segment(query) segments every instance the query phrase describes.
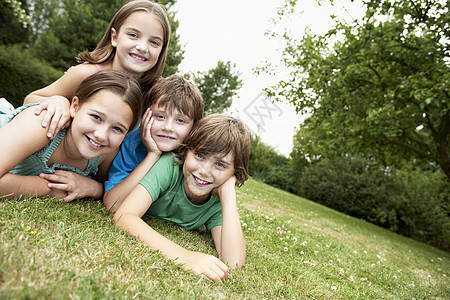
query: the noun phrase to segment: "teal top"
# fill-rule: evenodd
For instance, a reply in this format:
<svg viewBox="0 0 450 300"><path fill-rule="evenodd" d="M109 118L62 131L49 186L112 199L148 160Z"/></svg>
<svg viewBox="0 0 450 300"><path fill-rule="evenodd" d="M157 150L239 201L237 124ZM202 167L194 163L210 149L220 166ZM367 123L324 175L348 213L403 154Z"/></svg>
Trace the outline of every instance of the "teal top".
<svg viewBox="0 0 450 300"><path fill-rule="evenodd" d="M98 173L98 163L101 156L89 160L86 169L83 171L71 166L63 165L56 163L48 167L47 163L54 151L62 140L67 130L60 130L54 139L49 141L49 143L42 149L32 154L19 163L10 173L26 176L37 176L41 173L54 173L55 170L62 170L74 172L83 176L94 175ZM18 113L27 108L34 105L39 105L36 103L20 106L15 111L8 115L8 122L12 120Z"/></svg>
<svg viewBox="0 0 450 300"><path fill-rule="evenodd" d="M201 205L197 205L190 202L186 195L184 188L182 166L178 166L172 154L167 153L162 155L148 173L140 182L140 183L148 192L152 198L152 203L145 215L151 218L173 222L189 230L195 229L203 225L205 225L208 232L213 228L222 224L222 211L219 197L210 196L207 202Z"/></svg>

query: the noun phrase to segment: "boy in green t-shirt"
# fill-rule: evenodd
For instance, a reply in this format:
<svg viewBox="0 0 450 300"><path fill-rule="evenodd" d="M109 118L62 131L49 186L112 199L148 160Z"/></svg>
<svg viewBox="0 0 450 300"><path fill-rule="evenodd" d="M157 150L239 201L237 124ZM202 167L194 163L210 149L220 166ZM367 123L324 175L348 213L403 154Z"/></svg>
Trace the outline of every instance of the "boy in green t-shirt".
<svg viewBox="0 0 450 300"><path fill-rule="evenodd" d="M210 280L223 281L228 277L228 268L226 263L232 268L240 267L245 263L246 249L237 208L235 186L241 186L248 178L248 165L251 143L250 133L241 122L231 117L222 115L210 115L198 121L177 156L170 154L163 155L148 173L126 198L114 216L115 225L140 239L153 250L159 250L162 254L180 264L195 274L205 274ZM141 219L143 215L158 219L172 221L190 230L205 224L207 229L211 232L217 252L222 260L210 255L185 249L155 231Z"/></svg>

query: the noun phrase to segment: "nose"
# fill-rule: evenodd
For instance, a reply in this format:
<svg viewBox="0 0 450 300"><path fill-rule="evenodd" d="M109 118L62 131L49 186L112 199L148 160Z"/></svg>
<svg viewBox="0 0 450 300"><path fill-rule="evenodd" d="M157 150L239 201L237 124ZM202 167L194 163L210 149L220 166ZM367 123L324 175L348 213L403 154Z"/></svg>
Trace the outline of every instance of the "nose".
<svg viewBox="0 0 450 300"><path fill-rule="evenodd" d="M200 164L200 165L198 169L199 171L199 175L201 175L206 176L210 174L212 165L210 162L204 161Z"/></svg>
<svg viewBox="0 0 450 300"><path fill-rule="evenodd" d="M165 131L173 131L173 120L168 118L164 124L162 128Z"/></svg>
<svg viewBox="0 0 450 300"><path fill-rule="evenodd" d="M104 125L97 127L97 128L94 133L95 139L99 142L103 142L107 140L108 135L109 127L105 125Z"/></svg>
<svg viewBox="0 0 450 300"><path fill-rule="evenodd" d="M148 50L146 41L142 40L141 40L137 43L136 48L137 50L143 52L147 52L147 50Z"/></svg>

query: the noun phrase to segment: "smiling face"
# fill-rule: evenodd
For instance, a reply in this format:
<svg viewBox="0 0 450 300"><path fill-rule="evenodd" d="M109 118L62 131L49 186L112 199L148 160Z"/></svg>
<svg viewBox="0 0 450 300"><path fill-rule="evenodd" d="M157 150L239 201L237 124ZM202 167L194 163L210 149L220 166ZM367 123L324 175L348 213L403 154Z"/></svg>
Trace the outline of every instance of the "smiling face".
<svg viewBox="0 0 450 300"><path fill-rule="evenodd" d="M80 156L86 159L90 159L112 152L118 148L129 130L133 119L133 113L129 105L125 103L119 95L105 90L100 90L91 96L87 101L80 105L78 98L74 96L70 109L70 114L73 119L70 128L69 136Z"/></svg>
<svg viewBox="0 0 450 300"><path fill-rule="evenodd" d="M171 111L163 107L159 107L157 102L156 104L152 106L152 112L154 121L151 128L151 136L156 143L159 150L165 152L172 151L178 148L189 134L193 126L193 120L186 115L180 112L175 108Z"/></svg>
<svg viewBox="0 0 450 300"><path fill-rule="evenodd" d="M138 11L131 14L124 22L118 31L113 27L111 31L111 45L116 48L116 53L113 62L113 69L118 70L122 70L140 75L145 72L153 68L157 62L162 49L164 34L163 28L160 22L156 19L154 15L145 11Z"/></svg>
<svg viewBox="0 0 450 300"><path fill-rule="evenodd" d="M202 204L206 202L214 188L218 187L234 174L234 158L231 152L225 156L203 155L199 153L196 153L192 150L188 150L183 166L183 182L185 191L188 198L193 204Z"/></svg>

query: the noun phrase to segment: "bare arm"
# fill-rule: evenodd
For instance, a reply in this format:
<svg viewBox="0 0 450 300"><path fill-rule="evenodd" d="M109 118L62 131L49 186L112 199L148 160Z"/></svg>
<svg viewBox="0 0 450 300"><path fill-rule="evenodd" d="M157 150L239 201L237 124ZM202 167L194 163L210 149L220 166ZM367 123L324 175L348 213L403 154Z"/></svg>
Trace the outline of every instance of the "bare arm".
<svg viewBox="0 0 450 300"><path fill-rule="evenodd" d="M235 185L236 180L234 176L232 176L218 188L217 193L218 191L222 209L222 225L212 228L211 231L219 257L224 261L232 268L241 267L245 264L246 250L245 243L242 231L237 207Z"/></svg>
<svg viewBox="0 0 450 300"><path fill-rule="evenodd" d="M70 102L74 94L76 89L83 80L96 72L96 66L89 64L81 64L68 70L66 73L53 83L41 89L34 91L25 97L24 104L43 102L35 108L35 112L38 116L44 110L46 110L45 116L42 122L42 127L48 127L48 137L53 138L62 128L66 128L70 121L69 108Z"/></svg>
<svg viewBox="0 0 450 300"><path fill-rule="evenodd" d="M111 210L113 212L117 211L127 195L138 185L140 180L147 174L160 157L161 153L157 147L156 144L151 137L150 131L153 121L151 117L152 115L151 111L147 110L142 119L140 136L142 141L146 147L148 151L147 155L131 173L122 181L111 189L106 192L103 198L103 202L107 210Z"/></svg>
<svg viewBox="0 0 450 300"><path fill-rule="evenodd" d="M49 141L46 136L46 130L40 126L43 117L35 116L33 112L33 108L28 108L19 113L11 122L0 128L0 140L4 141L1 148L0 163L0 194L4 196L9 195L8 198L11 198L18 194L31 195L36 194L39 196L45 195L49 193L49 189L47 186L47 181L37 176L22 176L8 173L20 162L33 153L42 149Z"/></svg>
<svg viewBox="0 0 450 300"><path fill-rule="evenodd" d="M138 238L153 250L159 250L163 255L190 270L195 274L203 274L212 280L221 281L227 278L228 274L228 269L225 264L216 257L202 253L188 250L171 241L157 232L141 219L144 214L152 203L151 197L145 188L141 185L137 185L116 212L114 216L115 225L125 231Z"/></svg>

